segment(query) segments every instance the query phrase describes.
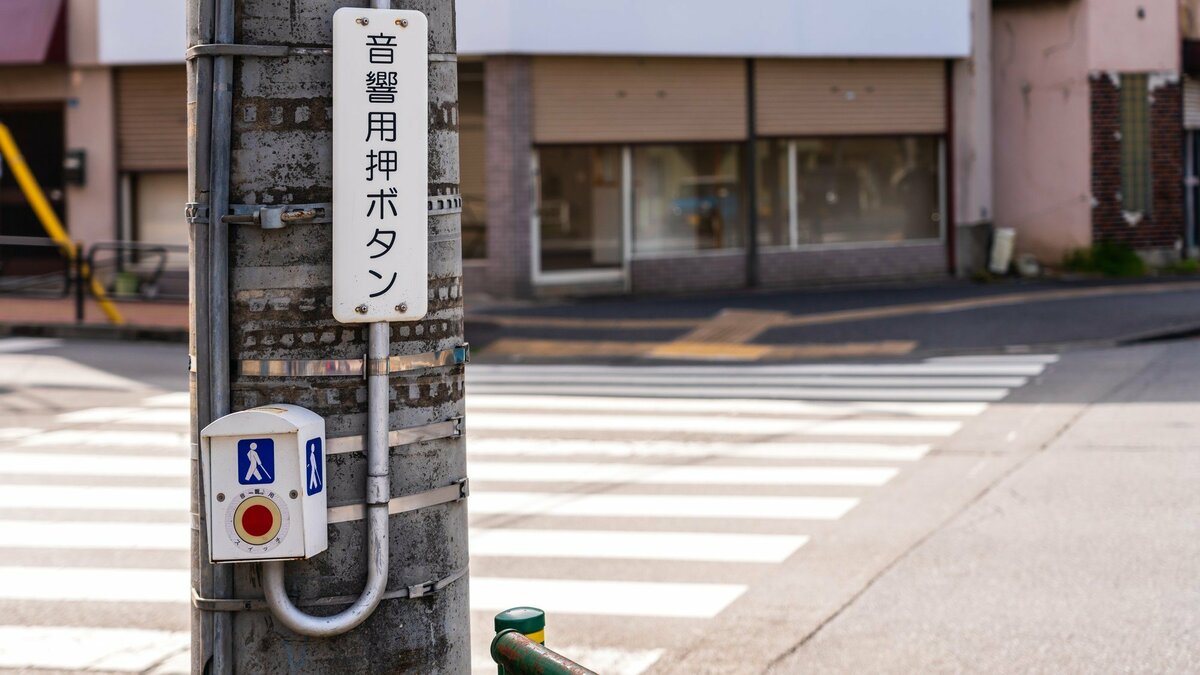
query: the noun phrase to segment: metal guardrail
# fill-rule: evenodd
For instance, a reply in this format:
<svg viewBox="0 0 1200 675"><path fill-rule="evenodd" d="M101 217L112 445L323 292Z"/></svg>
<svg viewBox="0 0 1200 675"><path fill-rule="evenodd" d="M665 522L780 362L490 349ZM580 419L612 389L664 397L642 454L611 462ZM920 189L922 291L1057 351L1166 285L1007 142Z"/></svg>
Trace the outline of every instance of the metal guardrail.
<svg viewBox="0 0 1200 675"><path fill-rule="evenodd" d="M0 294L29 297L64 298L70 294L74 282L70 257L63 256L60 245L48 238L19 236L0 236ZM16 261L28 264L28 257L10 255L14 249L29 249L53 249L62 268L52 272L17 273L11 276L7 276Z"/></svg>
<svg viewBox="0 0 1200 675"><path fill-rule="evenodd" d="M106 299L116 299L123 302L156 301L186 301L188 297L186 265L172 266L172 256L181 256L185 263L188 249L186 245L161 244L145 242L111 241L98 242L85 249L82 244L74 243L72 250L64 250L63 244L51 238L19 236L0 236L0 296L58 299L74 296L76 322L83 322L86 298L103 291ZM53 249L57 256L34 256L14 254L13 250L30 249ZM47 266L32 261L38 258L57 260L55 271L43 271L37 268ZM22 274L22 267L31 271Z"/></svg>

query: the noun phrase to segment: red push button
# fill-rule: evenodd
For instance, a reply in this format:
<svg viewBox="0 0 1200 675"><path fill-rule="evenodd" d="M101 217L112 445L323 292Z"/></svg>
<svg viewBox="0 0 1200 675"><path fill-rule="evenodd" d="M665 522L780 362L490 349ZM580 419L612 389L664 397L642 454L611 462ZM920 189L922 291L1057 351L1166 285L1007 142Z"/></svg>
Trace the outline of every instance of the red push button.
<svg viewBox="0 0 1200 675"><path fill-rule="evenodd" d="M279 508L270 498L257 495L248 498L241 503L235 511L233 520L234 528L239 538L248 544L255 545L262 545L272 540L278 533L282 524L282 520Z"/></svg>

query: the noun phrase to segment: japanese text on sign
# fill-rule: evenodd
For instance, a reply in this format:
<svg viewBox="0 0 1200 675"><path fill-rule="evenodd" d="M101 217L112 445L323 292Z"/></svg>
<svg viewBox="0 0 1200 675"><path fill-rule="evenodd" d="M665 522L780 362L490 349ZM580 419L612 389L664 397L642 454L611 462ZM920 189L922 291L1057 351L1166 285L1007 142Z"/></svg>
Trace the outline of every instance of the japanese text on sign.
<svg viewBox="0 0 1200 675"><path fill-rule="evenodd" d="M333 266L334 317L341 322L410 321L425 315L427 300L427 219L428 145L427 21L421 12L343 8L334 13Z"/></svg>

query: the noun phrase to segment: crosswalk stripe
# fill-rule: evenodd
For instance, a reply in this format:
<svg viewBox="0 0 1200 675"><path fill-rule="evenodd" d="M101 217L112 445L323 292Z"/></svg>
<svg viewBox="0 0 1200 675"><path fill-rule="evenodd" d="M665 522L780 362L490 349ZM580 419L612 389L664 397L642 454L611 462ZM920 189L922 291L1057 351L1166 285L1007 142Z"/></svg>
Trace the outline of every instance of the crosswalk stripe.
<svg viewBox="0 0 1200 675"><path fill-rule="evenodd" d="M477 529L471 531L470 548L472 556L496 556L544 558L627 559L722 562L775 563L784 561L808 541L808 537L801 535L760 535L748 534L585 530Z"/></svg>
<svg viewBox="0 0 1200 675"><path fill-rule="evenodd" d="M896 461L906 462L918 460L930 451L930 445L901 445L858 443L736 443L653 441L611 441L531 438L479 438L469 437L467 445L468 456L526 456L557 457L590 456L623 457L715 457L789 460Z"/></svg>
<svg viewBox="0 0 1200 675"><path fill-rule="evenodd" d="M89 476L174 477L188 477L190 469L189 462L183 457L134 456L122 455L94 455L35 453L13 453L0 453L0 473L22 475Z"/></svg>
<svg viewBox="0 0 1200 675"><path fill-rule="evenodd" d="M662 465L601 463L510 463L473 461L468 465L468 475L474 481L613 483L624 484L699 485L846 486L880 486L892 479L898 472L896 468L882 467L763 467Z"/></svg>
<svg viewBox="0 0 1200 675"><path fill-rule="evenodd" d="M57 415L57 421L70 424L87 423L107 423L116 422L124 424L149 425L164 425L177 426L190 424L190 413L189 409L172 408L107 407L97 407Z"/></svg>
<svg viewBox="0 0 1200 675"><path fill-rule="evenodd" d="M559 557L769 563L783 561L807 542L807 536L706 533L578 530L479 529L470 530L472 556ZM0 521L0 551L18 549L184 551L189 549L190 531L186 524L45 522L37 521Z"/></svg>
<svg viewBox="0 0 1200 675"><path fill-rule="evenodd" d="M651 582L473 577L470 586L471 608L477 611L496 611L518 606L535 606L550 614L579 614L595 616L635 616L677 618L712 618L743 594L747 587L743 585Z"/></svg>
<svg viewBox="0 0 1200 675"><path fill-rule="evenodd" d="M145 672L171 656L190 647L190 634L185 632L127 629L27 626L0 626L0 668L50 670L121 672Z"/></svg>
<svg viewBox="0 0 1200 675"><path fill-rule="evenodd" d="M23 509L80 509L92 511L106 510L155 511L177 511L186 513L189 505L189 490L185 488L139 487L77 486L68 488L33 485L5 485L0 491L0 508Z"/></svg>
<svg viewBox="0 0 1200 675"><path fill-rule="evenodd" d="M58 338L31 338L13 337L0 340L0 353L14 353L54 348L59 347L63 345L63 340Z"/></svg>
<svg viewBox="0 0 1200 675"><path fill-rule="evenodd" d="M154 396L147 398L142 401L143 405L154 407L168 407L188 409L190 406L190 392L173 392Z"/></svg>
<svg viewBox="0 0 1200 675"><path fill-rule="evenodd" d="M547 384L584 382L598 384L645 385L673 385L678 386L767 384L771 386L886 387L917 388L938 387L1020 387L1028 381L1026 377L999 376L928 376L781 376L764 378L756 376L733 377L726 375L711 376L702 374L689 376L623 373L552 373L517 371L486 374L472 373L466 378L468 386L476 384L515 384L530 383Z"/></svg>
<svg viewBox="0 0 1200 675"><path fill-rule="evenodd" d="M738 398L761 399L852 401L910 401L981 402L998 401L1008 396L1009 388L870 388L828 387L718 386L703 388L680 386L631 386L624 384L539 384L535 383L503 384L476 383L467 385L470 394L532 394L536 395L591 396L599 395L614 396L722 399Z"/></svg>
<svg viewBox="0 0 1200 675"><path fill-rule="evenodd" d="M592 374L672 375L680 377L722 375L743 378L768 379L773 377L799 375L867 375L884 376L907 375L988 375L1035 376L1044 371L1047 361L1029 359L1020 361L946 361L915 363L868 364L790 364L724 366L720 365L662 366L548 365L472 364L470 374L474 376L490 376L511 373Z"/></svg>
<svg viewBox="0 0 1200 675"><path fill-rule="evenodd" d="M144 550L185 551L189 549L191 530L186 524L95 522L58 522L2 520L0 524L0 550L11 549L109 550Z"/></svg>
<svg viewBox="0 0 1200 675"><path fill-rule="evenodd" d="M0 600L106 602L187 603L190 586L188 570L87 568L83 567L36 567L0 566Z"/></svg>
<svg viewBox="0 0 1200 675"><path fill-rule="evenodd" d="M860 502L857 498L841 497L788 497L766 496L688 495L563 494L519 492L476 492L471 497L470 512L475 515L493 515L498 514L560 516L691 518L769 519L784 520L838 520Z"/></svg>
<svg viewBox="0 0 1200 675"><path fill-rule="evenodd" d="M968 417L980 414L987 408L987 403L919 402L870 402L818 403L801 401L734 399L654 398L633 397L497 395L471 395L466 401L468 413L507 410L526 411L530 410L619 411L654 413L746 413L766 415L846 416L864 413L927 417Z"/></svg>
<svg viewBox="0 0 1200 675"><path fill-rule="evenodd" d="M74 429L49 431L20 439L19 445L27 447L59 446L64 447L86 446L97 447L132 447L171 451L186 451L190 445L189 434L185 432L130 430L89 430Z"/></svg>
<svg viewBox="0 0 1200 675"><path fill-rule="evenodd" d="M0 428L0 441L20 439L26 438L34 435L43 430L30 427L7 427L5 428Z"/></svg>
<svg viewBox="0 0 1200 675"><path fill-rule="evenodd" d="M984 367L995 364L1025 364L1046 365L1055 363L1060 360L1060 356L1056 354L1009 354L1007 355L968 355L933 357L926 359L926 364L961 364L973 367Z"/></svg>
<svg viewBox="0 0 1200 675"><path fill-rule="evenodd" d="M739 416L698 416L668 415L646 416L612 415L548 415L509 413L477 413L468 419L468 428L474 430L562 431L579 430L604 432L623 431L766 435L797 434L851 436L922 436L939 437L952 435L961 427L961 422L921 420L880 420L860 419L835 421L786 419Z"/></svg>

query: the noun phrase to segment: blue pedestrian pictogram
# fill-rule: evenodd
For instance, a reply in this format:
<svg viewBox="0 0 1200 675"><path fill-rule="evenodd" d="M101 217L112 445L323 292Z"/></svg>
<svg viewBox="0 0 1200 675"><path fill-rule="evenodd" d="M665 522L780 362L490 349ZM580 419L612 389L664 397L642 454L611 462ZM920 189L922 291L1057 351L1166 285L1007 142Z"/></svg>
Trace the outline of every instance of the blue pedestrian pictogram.
<svg viewBox="0 0 1200 675"><path fill-rule="evenodd" d="M238 480L241 485L254 485L270 483L274 481L274 447L273 440L268 438L238 440Z"/></svg>
<svg viewBox="0 0 1200 675"><path fill-rule="evenodd" d="M323 490L323 470L324 464L322 456L322 445L320 437L309 440L306 445L307 484L306 493L311 496Z"/></svg>

